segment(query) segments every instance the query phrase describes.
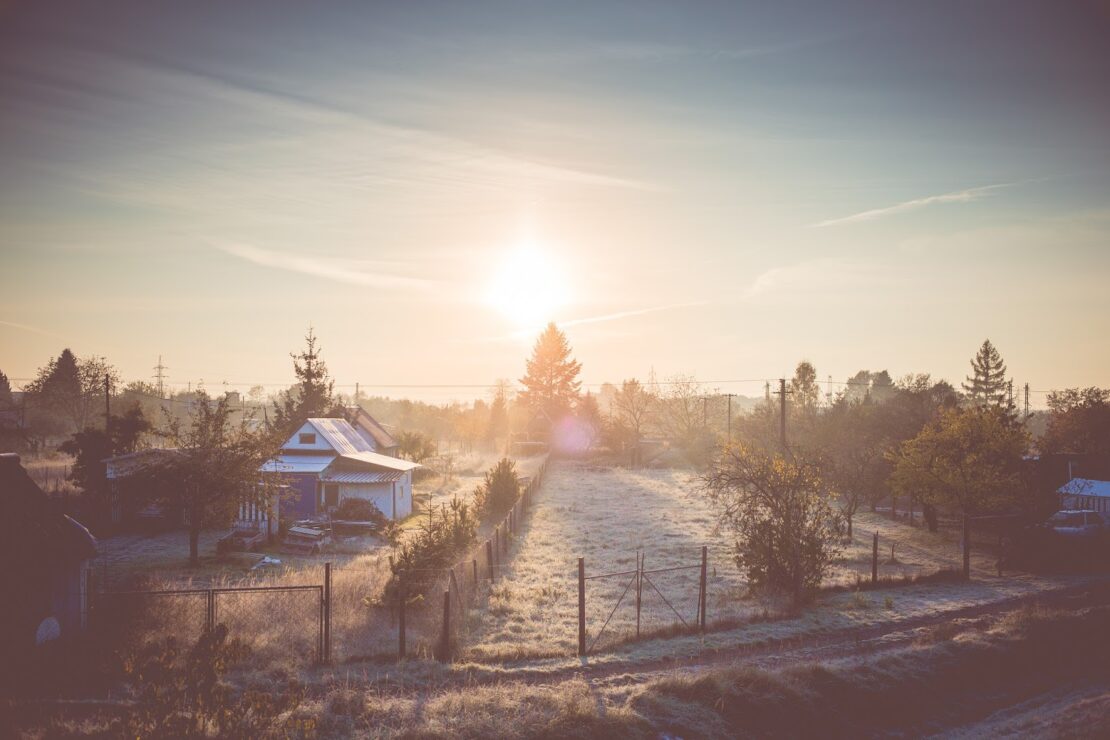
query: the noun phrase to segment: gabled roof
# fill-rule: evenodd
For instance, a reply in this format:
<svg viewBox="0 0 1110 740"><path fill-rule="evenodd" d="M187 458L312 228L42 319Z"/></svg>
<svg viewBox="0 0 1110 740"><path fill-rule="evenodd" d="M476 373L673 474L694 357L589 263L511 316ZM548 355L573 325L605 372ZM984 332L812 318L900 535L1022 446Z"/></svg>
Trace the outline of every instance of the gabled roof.
<svg viewBox="0 0 1110 740"><path fill-rule="evenodd" d="M349 409L353 412L352 423L357 431L361 431L370 436L376 449L386 449L398 447L398 443L386 429L364 409L358 405Z"/></svg>
<svg viewBox="0 0 1110 740"><path fill-rule="evenodd" d="M1084 496L1110 497L1110 481L1106 481L1082 478L1074 478L1056 490L1060 494Z"/></svg>
<svg viewBox="0 0 1110 740"><path fill-rule="evenodd" d="M19 456L4 452L0 457L0 539L11 554L4 562L5 568L20 567L33 568L42 564L63 561L78 561L93 557L96 553L96 541L86 528L65 514L45 494L22 467Z"/></svg>
<svg viewBox="0 0 1110 740"><path fill-rule="evenodd" d="M359 452L373 452L373 448L367 440L354 429L345 419L337 418L311 418L307 421L337 454L341 455Z"/></svg>

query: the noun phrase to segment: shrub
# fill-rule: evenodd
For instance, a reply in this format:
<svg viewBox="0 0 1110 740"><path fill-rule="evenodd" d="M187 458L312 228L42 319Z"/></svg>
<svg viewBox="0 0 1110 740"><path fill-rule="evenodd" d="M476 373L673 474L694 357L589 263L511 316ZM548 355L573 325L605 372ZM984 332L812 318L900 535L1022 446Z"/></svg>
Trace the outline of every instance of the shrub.
<svg viewBox="0 0 1110 740"><path fill-rule="evenodd" d="M373 502L367 500L355 498L348 498L343 500L335 513L335 518L343 520L356 521L365 521L374 522L380 529L388 520Z"/></svg>
<svg viewBox="0 0 1110 740"><path fill-rule="evenodd" d="M395 603L399 596L402 580L409 595L415 595L434 582L439 572L453 565L456 558L475 543L477 530L477 520L471 508L455 496L449 506L442 506L438 515L432 510L416 536L410 538L395 549L391 566L391 576L386 585L382 598L385 603Z"/></svg>
<svg viewBox="0 0 1110 740"><path fill-rule="evenodd" d="M520 481L513 461L507 458L503 458L485 474L485 480L476 490L474 494L475 504L482 514L495 517L513 506L516 502L520 495L521 489Z"/></svg>

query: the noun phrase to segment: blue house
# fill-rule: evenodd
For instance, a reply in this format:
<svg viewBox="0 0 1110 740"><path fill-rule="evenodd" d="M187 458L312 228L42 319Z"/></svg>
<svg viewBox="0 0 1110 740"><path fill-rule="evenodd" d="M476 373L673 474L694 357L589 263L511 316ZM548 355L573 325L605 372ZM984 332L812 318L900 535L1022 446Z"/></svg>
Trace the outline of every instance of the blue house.
<svg viewBox="0 0 1110 740"><path fill-rule="evenodd" d="M392 519L402 519L412 512L412 471L421 465L377 452L373 437L358 430L343 418L313 418L307 420L285 443L278 454L261 468L263 472L283 474L296 495L291 499L282 500L280 506L281 514L284 519L304 519L323 516L334 510L346 499L355 498L371 501L383 514Z"/></svg>

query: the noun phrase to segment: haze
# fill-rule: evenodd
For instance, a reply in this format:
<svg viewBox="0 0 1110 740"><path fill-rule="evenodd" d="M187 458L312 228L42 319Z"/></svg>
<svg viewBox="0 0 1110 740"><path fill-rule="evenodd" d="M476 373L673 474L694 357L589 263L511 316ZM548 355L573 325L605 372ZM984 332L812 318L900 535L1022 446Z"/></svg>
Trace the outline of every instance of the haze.
<svg viewBox="0 0 1110 740"><path fill-rule="evenodd" d="M314 3L82 3L9 3L0 13L0 367L19 385L65 346L110 358L125 378L147 379L161 354L174 387L204 379L209 385L292 382L290 358L311 323L339 384L467 385L519 376L524 348L548 318L565 328L589 382L684 372L708 381L788 376L800 358L840 381L862 367L959 379L985 336L999 346L1015 378L1039 389L1110 384L1110 249L1110 19L1105 4L1024 3L835 4L645 3L385 3L326 8ZM424 396L465 396L466 389L423 389ZM761 383L726 388L757 395Z"/></svg>

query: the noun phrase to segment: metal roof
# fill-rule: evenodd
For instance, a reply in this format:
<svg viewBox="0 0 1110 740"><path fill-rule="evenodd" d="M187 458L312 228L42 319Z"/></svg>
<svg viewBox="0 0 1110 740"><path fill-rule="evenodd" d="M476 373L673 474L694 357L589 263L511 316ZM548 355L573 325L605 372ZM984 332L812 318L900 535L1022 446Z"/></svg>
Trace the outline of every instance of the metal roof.
<svg viewBox="0 0 1110 740"><path fill-rule="evenodd" d="M266 472L295 473L319 473L326 469L335 459L331 456L309 455L287 455L283 454L275 457L263 464L261 471Z"/></svg>
<svg viewBox="0 0 1110 740"><path fill-rule="evenodd" d="M401 471L327 471L320 477L324 482L355 484L376 483L387 483L399 480L406 474Z"/></svg>
<svg viewBox="0 0 1110 740"><path fill-rule="evenodd" d="M1110 497L1110 481L1105 481L1081 478L1074 478L1056 490L1061 494L1083 496Z"/></svg>
<svg viewBox="0 0 1110 740"><path fill-rule="evenodd" d="M363 408L356 406L354 410L353 426L358 430L362 430L372 438L375 449L383 449L396 448L399 444L386 429Z"/></svg>
<svg viewBox="0 0 1110 740"><path fill-rule="evenodd" d="M420 464L405 460L388 456L373 452L355 452L355 453L340 455L340 459L347 461L351 461L369 464L374 466L402 472L413 470L422 467Z"/></svg>
<svg viewBox="0 0 1110 740"><path fill-rule="evenodd" d="M368 440L367 440L344 419L338 418L311 418L307 420L337 453L341 455L359 452L373 452L373 448Z"/></svg>

